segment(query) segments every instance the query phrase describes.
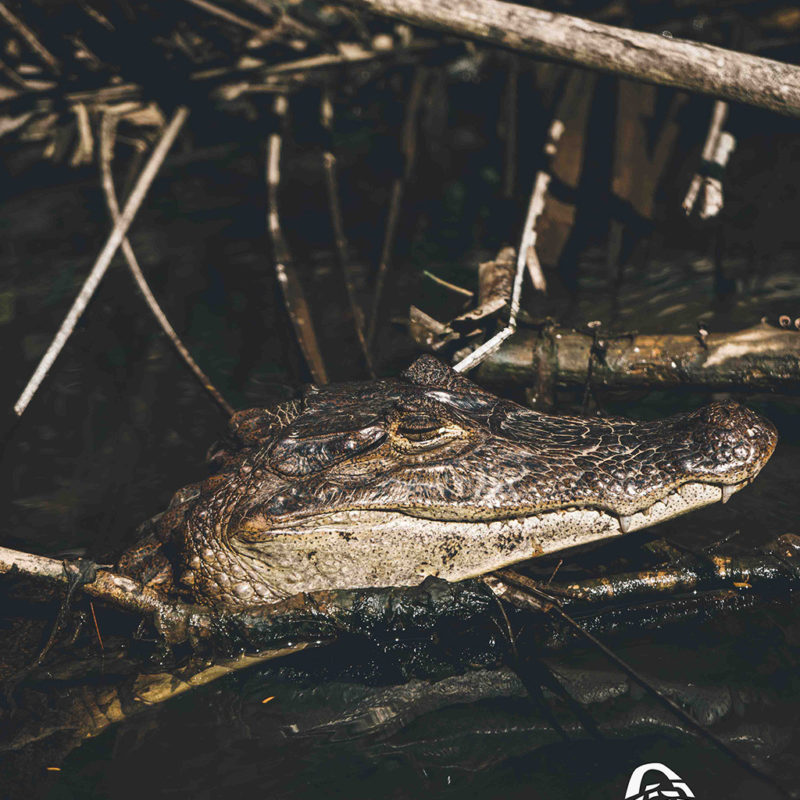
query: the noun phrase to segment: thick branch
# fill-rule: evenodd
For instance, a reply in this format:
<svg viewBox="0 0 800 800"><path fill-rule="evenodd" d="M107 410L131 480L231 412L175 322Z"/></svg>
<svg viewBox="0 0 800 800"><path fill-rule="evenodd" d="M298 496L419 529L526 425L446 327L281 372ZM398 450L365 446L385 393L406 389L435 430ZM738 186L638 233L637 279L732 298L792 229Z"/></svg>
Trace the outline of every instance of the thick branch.
<svg viewBox="0 0 800 800"><path fill-rule="evenodd" d="M795 387L800 379L800 333L761 324L738 332L707 335L702 345L698 337L687 335L638 335L607 339L602 343L602 357L592 356L593 336L570 330L518 331L500 350L489 357L478 370L478 378L485 383L534 385L541 374L550 375L556 385L579 385L585 382L590 358L594 358L592 376L593 384L620 387L638 387L692 385L709 388L788 389Z"/></svg>
<svg viewBox="0 0 800 800"><path fill-rule="evenodd" d="M711 95L726 100L742 102L792 116L800 115L800 67L704 44L616 27L570 16L493 0L350 0L353 4L380 14L423 26L481 40L518 51L554 59L635 79Z"/></svg>

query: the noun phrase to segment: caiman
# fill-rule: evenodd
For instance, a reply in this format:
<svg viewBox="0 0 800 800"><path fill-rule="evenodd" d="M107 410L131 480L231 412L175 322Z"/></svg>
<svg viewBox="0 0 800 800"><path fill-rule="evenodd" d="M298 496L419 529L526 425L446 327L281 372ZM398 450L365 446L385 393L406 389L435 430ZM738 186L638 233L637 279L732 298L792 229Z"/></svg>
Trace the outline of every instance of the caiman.
<svg viewBox="0 0 800 800"><path fill-rule="evenodd" d="M545 415L493 395L430 356L422 356L398 379L307 388L303 397L271 408L240 411L232 419L228 436L212 458L218 472L203 482L181 490L137 545L122 556L117 568L157 588L181 593L219 609L267 604L301 591L417 585L430 575L454 582L543 554L635 531L729 497L754 479L771 455L778 439L771 422L730 400L718 401L692 412L650 422Z"/></svg>

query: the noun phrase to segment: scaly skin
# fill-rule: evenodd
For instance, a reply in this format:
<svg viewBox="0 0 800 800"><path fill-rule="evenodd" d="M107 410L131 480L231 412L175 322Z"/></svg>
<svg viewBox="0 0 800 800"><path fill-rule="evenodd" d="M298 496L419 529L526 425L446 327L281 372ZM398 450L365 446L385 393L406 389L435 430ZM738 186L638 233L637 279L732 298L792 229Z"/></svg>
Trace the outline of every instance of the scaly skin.
<svg viewBox="0 0 800 800"><path fill-rule="evenodd" d="M270 410L254 409L235 414L227 444L215 457L219 474L177 496L153 534L122 558L120 569L163 586L176 573L180 587L197 601L221 608L273 602L297 591L420 583L429 574L456 580L542 553L637 529L728 496L754 478L775 449L777 434L769 421L731 401L717 402L693 412L651 422L547 416L494 396L431 357L423 356L399 379L309 389L303 398Z"/></svg>

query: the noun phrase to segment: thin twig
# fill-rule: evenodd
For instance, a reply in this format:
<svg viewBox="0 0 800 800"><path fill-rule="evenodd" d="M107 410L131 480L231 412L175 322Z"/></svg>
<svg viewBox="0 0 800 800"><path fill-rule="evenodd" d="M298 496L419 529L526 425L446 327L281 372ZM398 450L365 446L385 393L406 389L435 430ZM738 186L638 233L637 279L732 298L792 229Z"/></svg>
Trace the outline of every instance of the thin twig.
<svg viewBox="0 0 800 800"><path fill-rule="evenodd" d="M531 195L519 251L517 255L518 263L523 262L527 265L534 288L542 292L546 292L546 281L535 250L537 236L536 223L544 208L546 194L551 180L550 165L557 151L558 143L564 131L565 126L560 119L554 119L550 126L544 150L547 169L538 170Z"/></svg>
<svg viewBox="0 0 800 800"><path fill-rule="evenodd" d="M278 208L278 194L280 183L280 157L283 133L279 130L269 136L267 148L267 163L266 178L267 182L268 228L272 243L276 274L299 345L315 382L323 384L328 382L327 374L317 340L308 305L300 282L297 276L292 257L281 229ZM288 109L288 98L284 95L279 95L275 101L275 112L282 126Z"/></svg>
<svg viewBox="0 0 800 800"><path fill-rule="evenodd" d="M366 338L364 314L358 299L349 256L348 242L345 234L342 213L339 198L338 179L336 167L336 157L333 151L332 133L333 121L333 106L330 89L326 87L322 95L321 108L321 122L328 134L328 143L323 155L323 159L327 190L335 242L335 250L344 281L356 333L370 377L375 378L375 373Z"/></svg>
<svg viewBox="0 0 800 800"><path fill-rule="evenodd" d="M84 593L131 612L158 616L165 624L182 633L190 622L200 630L210 630L213 614L210 609L178 602L169 602L159 593L128 577L104 568L97 568L94 580L80 586ZM47 557L0 547L0 575L7 573L39 578L60 583L70 583L71 577L63 561ZM176 641L181 637L176 634Z"/></svg>
<svg viewBox="0 0 800 800"><path fill-rule="evenodd" d="M169 150L188 116L189 112L185 106L181 106L175 112L140 175L133 189L122 213L111 232L91 271L62 324L14 407L14 412L18 417L22 415L70 336L78 320L89 302L112 260L160 168Z"/></svg>
<svg viewBox="0 0 800 800"><path fill-rule="evenodd" d="M431 272L427 270L423 270L422 275L437 284L453 292L461 295L470 299L474 298L474 292L445 280Z"/></svg>
<svg viewBox="0 0 800 800"><path fill-rule="evenodd" d="M32 30L28 27L6 7L4 3L0 2L0 16L28 45L51 70L57 74L60 74L60 66L58 61L44 46Z"/></svg>
<svg viewBox="0 0 800 800"><path fill-rule="evenodd" d="M187 2L217 17L259 34L265 31L264 27L245 19L230 11L212 3L207 0L184 0Z"/></svg>
<svg viewBox="0 0 800 800"><path fill-rule="evenodd" d="M379 267L376 278L372 301L367 337L368 348L373 348L384 285L389 268L397 230L404 190L412 171L416 152L417 119L422 99L423 89L428 75L426 67L416 66L407 103L402 135L402 149L405 163L403 173L394 180L392 188L389 211Z"/></svg>
<svg viewBox="0 0 800 800"><path fill-rule="evenodd" d="M193 358L175 331L155 297L141 269L129 240L126 236L122 241L121 248L130 272L153 315L170 342L184 363L223 412L231 417L236 411L225 399ZM119 222L120 214L111 165L113 158L114 136L119 116L110 111L103 116L101 131L100 160L103 188L113 224Z"/></svg>
<svg viewBox="0 0 800 800"><path fill-rule="evenodd" d="M99 645L101 651L104 651L104 645L103 640L101 635L93 602L89 600L89 605L94 625L95 630Z"/></svg>
<svg viewBox="0 0 800 800"><path fill-rule="evenodd" d="M456 372L467 372L477 366L490 355L499 349L503 342L515 333L520 306L524 272L526 265L536 290L546 291L546 281L535 251L536 234L536 223L544 207L545 196L551 179L549 171L544 169L537 173L528 208L517 255L516 269L511 296L509 319L506 327L461 360L453 367ZM556 152L557 145L564 130L564 124L557 118L552 121L545 146L545 156L549 165Z"/></svg>

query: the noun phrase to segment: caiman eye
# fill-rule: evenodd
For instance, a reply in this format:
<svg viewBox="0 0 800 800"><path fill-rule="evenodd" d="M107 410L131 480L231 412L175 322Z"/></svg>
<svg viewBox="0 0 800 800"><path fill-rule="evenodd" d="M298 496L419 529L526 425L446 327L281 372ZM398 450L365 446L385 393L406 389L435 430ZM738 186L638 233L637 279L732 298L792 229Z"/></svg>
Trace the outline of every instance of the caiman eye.
<svg viewBox="0 0 800 800"><path fill-rule="evenodd" d="M440 432L439 426L416 429L403 426L399 426L395 433L399 436L413 442L421 442L430 440L438 436Z"/></svg>
<svg viewBox="0 0 800 800"><path fill-rule="evenodd" d="M391 437L393 445L403 451L413 451L429 449L464 435L464 431L459 426L452 422L438 419L426 414L406 414L395 420L390 427Z"/></svg>

